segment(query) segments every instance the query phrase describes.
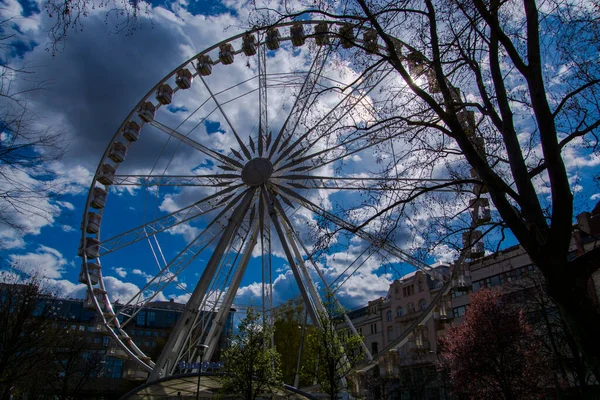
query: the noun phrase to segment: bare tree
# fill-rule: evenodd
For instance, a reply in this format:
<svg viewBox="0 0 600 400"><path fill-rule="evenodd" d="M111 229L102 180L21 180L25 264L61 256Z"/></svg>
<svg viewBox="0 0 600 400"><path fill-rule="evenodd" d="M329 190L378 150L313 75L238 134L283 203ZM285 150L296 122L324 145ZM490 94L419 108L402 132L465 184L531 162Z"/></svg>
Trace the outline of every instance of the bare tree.
<svg viewBox="0 0 600 400"><path fill-rule="evenodd" d="M16 387L20 389L26 388L30 385L29 378L35 375L37 371L50 371L54 369L55 359L53 352L60 340L61 334L53 325L53 316L56 306L55 299L44 291L39 280L32 278L24 281L20 278L3 271L0 286L0 399L8 398L11 388Z"/></svg>
<svg viewBox="0 0 600 400"><path fill-rule="evenodd" d="M84 29L84 20L93 9L106 9L105 18L107 25L111 25L112 29L116 32L120 33L125 32L128 36L142 26L143 21L140 17L145 16L149 16L151 7L150 2L143 0L124 1L112 0L103 0L96 2L89 0L46 0L44 3L44 8L48 16L54 21L49 31L49 41L46 49L52 52L53 56L65 46L65 42L69 32L75 32Z"/></svg>
<svg viewBox="0 0 600 400"><path fill-rule="evenodd" d="M412 229L430 249L443 244L460 249L459 234L470 230L469 199L459 195L435 195L436 189L473 183L475 195L488 193L495 210L491 221L482 227L491 250L499 249L508 231L515 237L544 275L547 292L554 301L580 349L596 369L600 366L600 313L588 290L588 280L600 265L596 262L600 247L574 258L569 257L574 215L573 195L565 152L569 150L580 156L597 155L600 120L600 66L597 62L599 52L600 18L598 2L535 1L503 2L498 0L384 1L347 0L340 2L319 1L284 4L275 9L258 2L251 25L267 25L309 16L344 23L351 27L375 32L379 47L367 47L363 37L355 38L332 28L330 34L351 41L362 50L353 55L353 62L366 71L383 62L401 84L389 85L383 93L371 95L375 122L344 126L357 132L372 132L373 141L383 135L391 142L397 143L396 152L380 159L396 177L418 176L424 178L443 176L454 179L452 183L418 188L386 205L371 203L371 212L355 228L364 228L385 217L389 228L382 234L391 235L400 220L409 218L416 207L424 215L431 216L428 223L413 224Z"/></svg>
<svg viewBox="0 0 600 400"><path fill-rule="evenodd" d="M0 223L18 231L22 234L26 233L26 224L22 221L31 217L53 218L52 211L40 204L40 200L45 200L49 197L55 197L59 190L52 181L56 174L52 169L52 162L59 160L64 155L66 139L63 133L43 123L29 107L28 96L33 92L44 89L44 83L36 80L34 72L25 66L17 65L19 61L12 59L9 54L14 48L14 44L19 38L17 33L0 36L0 47L6 55L0 62ZM0 31L9 31L11 19L0 21Z"/></svg>
<svg viewBox="0 0 600 400"><path fill-rule="evenodd" d="M92 379L99 376L103 369L103 360L105 356L104 351L92 347L88 341L90 336L84 332L69 330L62 335L53 352L54 356L54 363L52 367L49 371L43 371L47 381L46 390L47 394L52 393L62 400L66 400L72 398L76 395L81 393L87 383Z"/></svg>

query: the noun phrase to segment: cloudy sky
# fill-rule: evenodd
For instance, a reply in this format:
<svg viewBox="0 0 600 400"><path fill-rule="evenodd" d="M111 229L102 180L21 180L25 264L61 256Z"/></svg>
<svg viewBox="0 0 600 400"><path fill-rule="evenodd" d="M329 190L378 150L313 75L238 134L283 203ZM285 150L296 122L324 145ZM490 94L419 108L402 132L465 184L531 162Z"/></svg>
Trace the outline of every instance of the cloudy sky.
<svg viewBox="0 0 600 400"><path fill-rule="evenodd" d="M15 214L15 222L25 227L22 232L0 225L3 263L28 272L37 272L46 277L49 285L64 297L84 297L85 286L77 281L81 260L77 255L86 198L98 166L119 128L149 91L183 63L204 49L243 31L248 11L234 2L188 2L181 0L154 6L135 32L115 32L115 21L103 8L91 9L82 21L83 29L70 32L55 54L48 50L48 32L55 22L42 7L44 2L5 0L0 12L11 21L5 24L4 31L15 35L4 56L4 60L33 72L25 79L13 84L26 89L37 82L43 88L27 94L28 108L38 124L62 132L68 146L65 157L47 166L51 173L37 178L50 180L48 196L35 199L36 216ZM172 103L157 112L156 119L208 148L231 156L231 149L239 148L232 133L232 126L245 139L255 137L258 126L258 86L256 58L237 54L232 65L217 65L204 83L196 78L191 89L177 92ZM197 238L217 214L212 212L148 239L143 239L102 257L102 275L111 300L127 301L183 249ZM411 269L382 254L372 254L365 240L335 235L329 253L323 254L318 263L329 282L344 282L338 293L348 307L355 307L384 294L391 280ZM123 186L111 188L103 217L101 239L114 238L151 221L182 209L215 192L215 188L193 186L171 187ZM219 169L214 159L148 125L142 131L141 138L129 148L126 161L119 166L118 173L124 175L152 174L173 176L216 173ZM316 52L312 47L295 48L286 45L280 51L267 53L267 66L272 86L269 90L269 125L276 132L287 116ZM388 153L372 149L351 155L314 170L313 175L371 176L380 172ZM324 209L335 213L341 210L347 215L369 215L363 197L369 193L316 190L302 194ZM588 172L596 168L600 160L567 149L567 162L582 202L587 205L598 198ZM214 242L208 244L177 279L177 285L168 286L157 298L185 301L212 254ZM273 240L272 275L275 302L299 295L299 291L280 245ZM259 304L261 296L262 267L259 256L263 248L257 245L235 302L239 305ZM319 241L314 232L320 220L309 210L285 205L292 224L311 250ZM323 76L330 86L352 82L356 77L356 66L342 56L331 55ZM318 98L319 110L308 112L303 122L317 121L344 96L338 92ZM418 223L419 215L416 209L414 219L397 226L394 243L415 245L419 238L409 237L410 226ZM357 124L374 118L369 110L369 96L376 96L374 91L352 110L350 117ZM435 248L431 261L452 258L446 247ZM223 112L217 110L208 87L222 104ZM401 84L382 77L379 86ZM374 221L370 229L382 228L386 220ZM377 198L378 207L393 198ZM411 162L408 151L404 150L407 164ZM166 81L175 87L173 77Z"/></svg>
<svg viewBox="0 0 600 400"><path fill-rule="evenodd" d="M245 9L217 2L175 2L154 7L135 32L114 32L114 20L106 21L105 10L90 10L80 31L71 31L54 55L48 49L48 31L54 22L43 9L43 2L20 2L4 1L3 15L12 18L5 30L15 32L15 39L4 58L14 65L24 66L32 72L31 77L44 88L27 95L28 107L35 116L37 123L62 132L68 145L66 156L50 165L52 188L47 196L34 199L39 216L14 216L25 229L21 232L5 227L0 228L4 262L31 273L38 272L46 277L49 285L65 297L83 297L85 286L77 281L81 260L77 255L81 222L87 194L97 167L118 128L149 90L178 66L202 50L242 31L247 14ZM126 301L157 273L163 259L170 260L197 236L215 214L204 219L182 224L157 237L156 241L143 240L102 258L102 272L111 300ZM122 186L111 189L102 222L102 238L113 237L154 219L185 207L215 190L195 187L168 188ZM164 173L170 175L188 175L215 172L214 160L150 127L145 127L140 140L132 145L118 172L124 174ZM184 132L210 148L227 153L235 144L226 120L214 107L201 82L197 78L191 90L177 94L172 104L157 113L163 124ZM327 279L342 281L360 264L360 270L338 292L348 306L357 306L385 293L392 276L379 255L369 256L364 243L351 243L345 239L335 239L339 250L326 255ZM246 137L256 134L258 119L256 58L237 55L233 66L220 66L205 80L214 93L223 91L219 98L230 121ZM298 73L278 78L282 86L269 91L269 123L275 128L281 125L303 80L302 72L311 66L311 50L287 47L281 51L269 53L267 63L270 73ZM273 271L276 302L300 294L279 243L273 241ZM186 299L215 247L213 242L177 279L179 285L167 288L158 298ZM259 303L261 296L261 267L257 257L252 258L235 303L242 305ZM292 220L305 235L316 220L308 210L294 209ZM332 192L311 194L313 201L331 210L342 195ZM371 167L359 166L359 162L376 163L356 155L343 161L361 173L369 173ZM354 77L352 69L341 69L328 76L348 83ZM339 101L341 96L320 99L325 108ZM320 170L321 174L333 175L332 165ZM306 243L311 249L314 243L308 235ZM247 80L252 81L239 87L230 87ZM24 88L32 83L16 81ZM258 256L261 250L259 244L253 255ZM360 256L361 263L351 264Z"/></svg>

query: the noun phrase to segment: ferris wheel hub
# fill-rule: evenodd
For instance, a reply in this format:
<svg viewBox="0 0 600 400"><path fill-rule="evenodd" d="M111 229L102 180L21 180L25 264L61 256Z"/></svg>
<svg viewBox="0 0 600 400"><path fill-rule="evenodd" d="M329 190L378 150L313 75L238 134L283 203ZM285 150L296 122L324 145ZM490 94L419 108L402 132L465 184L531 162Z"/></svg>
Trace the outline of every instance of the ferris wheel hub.
<svg viewBox="0 0 600 400"><path fill-rule="evenodd" d="M266 158L258 157L248 161L242 170L241 176L244 183L249 186L257 186L266 183L269 179L273 171L273 166L270 160Z"/></svg>

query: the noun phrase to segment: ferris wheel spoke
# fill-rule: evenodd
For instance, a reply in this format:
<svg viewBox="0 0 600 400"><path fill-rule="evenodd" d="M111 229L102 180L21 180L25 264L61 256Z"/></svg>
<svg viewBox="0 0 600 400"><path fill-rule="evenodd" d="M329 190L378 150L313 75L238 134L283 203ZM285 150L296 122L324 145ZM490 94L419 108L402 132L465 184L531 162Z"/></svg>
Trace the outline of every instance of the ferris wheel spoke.
<svg viewBox="0 0 600 400"><path fill-rule="evenodd" d="M266 52L263 45L258 44L258 63L259 85L259 106L258 151L259 158L263 156L263 150L264 142L266 139L266 133L268 130L268 106L266 72Z"/></svg>
<svg viewBox="0 0 600 400"><path fill-rule="evenodd" d="M113 186L139 186L143 187L160 186L187 186L210 187L222 187L229 186L242 176L234 173L227 174L223 174L186 175L126 175L118 174L114 176Z"/></svg>
<svg viewBox="0 0 600 400"><path fill-rule="evenodd" d="M369 95L371 91L377 87L392 71L384 68L378 68L381 62L373 65L373 69L366 75L366 79L361 82L344 96L315 124L302 135L291 145L286 148L279 156L275 163L277 166L286 157L292 159L308 152L320 141L324 139L327 140L329 135L335 126ZM381 74L374 83L369 81L377 74ZM311 136L315 138L311 142L310 138Z"/></svg>
<svg viewBox="0 0 600 400"><path fill-rule="evenodd" d="M391 177L389 178L365 178L326 176L318 176L298 174L285 175L279 176L280 184L284 183L292 188L301 189L334 190L380 191L398 191L411 193L417 191L426 191L430 190L456 192L456 188L440 187L440 185L444 185L450 183L457 183L453 180L445 179L404 179ZM429 183L429 186L424 186L423 183Z"/></svg>
<svg viewBox="0 0 600 400"><path fill-rule="evenodd" d="M317 309L321 314L324 310L319 296L311 278L302 256L299 250L294 233L293 226L283 207L276 197L274 197L274 204L276 210L282 219L282 224L286 232L286 235L291 248L297 261L307 286Z"/></svg>
<svg viewBox="0 0 600 400"><path fill-rule="evenodd" d="M204 78L200 76L202 82L209 93L209 94L217 106L232 132L236 140L242 151L248 160L252 158L250 153L238 134L230 120L219 102L216 97L211 90Z"/></svg>
<svg viewBox="0 0 600 400"><path fill-rule="evenodd" d="M216 193L208 196L201 200L191 205L124 232L104 240L100 244L100 256L105 255L132 244L165 231L181 224L192 220L224 206L226 201L236 195L236 191L244 185L239 184L235 186L223 189ZM239 193L237 199L242 195ZM237 201L234 198L233 202Z"/></svg>
<svg viewBox="0 0 600 400"><path fill-rule="evenodd" d="M266 190L263 186L261 189L261 196L258 203L259 215L260 233L261 255L262 292L261 290L262 302L262 307L263 315L267 316L268 320L272 322L270 310L272 310L273 292L272 265L271 221L270 221L268 204L266 200L266 196L264 192Z"/></svg>
<svg viewBox="0 0 600 400"><path fill-rule="evenodd" d="M205 250L218 236L224 230L221 226L220 229L206 229L200 234L187 246L182 251L176 255L172 261L160 270L158 274L148 281L145 286L136 293L122 308L121 314L129 317L122 324L122 328L130 323L142 309L144 305L150 302L160 293L186 268L195 260L197 256Z"/></svg>
<svg viewBox="0 0 600 400"><path fill-rule="evenodd" d="M395 138L404 134L406 132L398 130L393 133L388 135L372 136L364 134L336 145L320 152L314 153L293 161L287 165L286 170L293 172L301 171L308 172L336 162L355 154L359 154L365 150Z"/></svg>
<svg viewBox="0 0 600 400"><path fill-rule="evenodd" d="M205 353L203 360L207 361L211 359L219 343L219 338L224 327L228 315L231 309L236 294L239 288L242 279L253 251L257 243L259 232L259 224L258 219L253 223L252 231L249 240L246 244L244 251L238 264L232 279L228 287L222 302L214 319L207 337L204 343L207 343L209 347Z"/></svg>
<svg viewBox="0 0 600 400"><path fill-rule="evenodd" d="M270 150L269 158L273 159L275 154L285 148L293 136L301 117L305 112L309 104L309 100L314 97L314 88L320 77L331 49L326 51L320 48L307 73L301 88L283 125L277 135Z"/></svg>
<svg viewBox="0 0 600 400"><path fill-rule="evenodd" d="M292 190L281 185L275 185L279 189L293 201L315 213L345 230L352 233L377 247L381 248L393 256L404 262L422 270L428 274L431 267L407 253L389 241L385 239L378 238L374 235L336 215L331 213Z"/></svg>
<svg viewBox="0 0 600 400"><path fill-rule="evenodd" d="M174 279L203 251L223 232L227 229L227 213L238 201L242 196L247 195L247 191L240 194L225 207L192 241L167 264L160 270L158 274L148 281L145 286L122 307L123 313L133 308L133 313L130 319L134 317L139 311L140 305L146 303L155 297Z"/></svg>
<svg viewBox="0 0 600 400"><path fill-rule="evenodd" d="M286 235L285 230L278 216L277 206L276 208L277 200L274 194L265 190L270 210L271 220L283 249L297 284L312 320L318 325L319 321L316 303L318 296L315 300L310 294L305 281L295 260Z"/></svg>
<svg viewBox="0 0 600 400"><path fill-rule="evenodd" d="M234 170L243 168L243 165L234 159L230 157L213 150L201 144L187 136L182 134L155 120L154 120L149 123L153 126L186 144L208 156L218 161L226 164L234 169Z"/></svg>
<svg viewBox="0 0 600 400"><path fill-rule="evenodd" d="M387 129L387 127L379 127L375 129L354 130L350 133L340 142L330 145L319 151L298 157L300 153L298 152L289 157L286 164L278 168L279 172L302 170L307 170L316 165L327 165L323 162L333 162L332 159L337 160L365 150L393 137L401 135L402 131L395 132L394 135L383 137L376 136L380 132ZM312 164L304 164L308 161L312 162ZM312 146L317 142L309 144Z"/></svg>

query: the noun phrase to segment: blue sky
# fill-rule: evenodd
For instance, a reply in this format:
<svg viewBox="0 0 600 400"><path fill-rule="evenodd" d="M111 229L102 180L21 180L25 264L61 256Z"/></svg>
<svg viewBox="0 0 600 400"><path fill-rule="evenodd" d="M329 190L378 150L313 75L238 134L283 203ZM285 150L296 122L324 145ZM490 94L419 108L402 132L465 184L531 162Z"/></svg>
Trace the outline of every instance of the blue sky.
<svg viewBox="0 0 600 400"><path fill-rule="evenodd" d="M68 152L62 160L52 164L54 191L62 196L40 199L37 205L47 217L16 217L25 227L24 234L2 227L0 237L5 247L2 254L5 265L14 264L28 271L39 271L48 278L48 285L64 296L82 297L85 289L77 280L81 260L76 254L81 233L79 229L86 198L96 168L113 135L135 105L158 82L181 63L205 48L240 32L247 15L247 8L227 2L175 2L155 4L149 20L144 17L141 28L130 35L111 32L111 25L105 23L103 10L93 10L83 21L83 30L70 32L63 49L54 56L47 49L47 31L52 23L38 4L6 0L3 14L12 16L18 44L5 57L30 69L36 81L44 82L44 89L29 94L28 101L40 124L58 129L68 138ZM355 307L384 294L390 281L409 271L410 267L387 261L382 255L365 256L366 243L357 238L337 237L334 245L320 261L328 279L333 280L358 258L362 266L338 293L348 307ZM102 226L102 237L111 237L152 219L186 206L206 193L193 188L161 188L159 192L139 188L131 192L123 188L111 191ZM155 163L173 175L214 171L216 167L210 160L187 147L177 145L155 128L142 130L142 137L132 148L119 173L147 173ZM170 127L182 123L182 130L188 129L195 140L226 153L235 145L226 122L218 112L209 115L210 107L203 103L207 93L195 89L180 95L168 109L162 108L157 115ZM158 268L148 244L143 241L102 259L103 275L111 299L124 301L142 287ZM589 209L600 197L597 185L592 180L600 160L577 148L565 149L565 157L576 191L579 210ZM248 136L257 129L257 94L249 92L253 82L245 89L231 89L221 97L224 102L235 94L250 94L224 107L236 126ZM216 92L257 75L254 59L247 60L239 55L232 66L220 66L206 81ZM379 173L381 155L371 152L347 158L322 170L329 174L358 175ZM206 218L182 225L173 232L159 235L159 243L166 259L174 256L206 225ZM285 47L281 52L268 54L268 65L275 73L308 70L310 53L304 48L300 51ZM275 245L273 265L276 301L300 294L280 247ZM260 301L260 262L254 257L243 280L236 303L241 305L256 304ZM349 209L360 203L361 193L333 192L316 194L314 199L330 210ZM287 91L274 89L270 92L271 126L280 126L291 106L293 88ZM416 203L412 209L413 220L401 221L394 239L399 246L418 246L420 238L410 234L412 228L427 218ZM210 248L178 277L179 284L192 289L211 253ZM290 210L301 234L308 242L315 239L307 229L317 221L310 212ZM351 81L354 67L351 62L330 73L337 79ZM447 247L438 246L428 260L451 259L454 254ZM171 286L159 298L186 299L187 291ZM194 123L184 121L197 107L208 118L193 130ZM324 109L336 98L323 98ZM368 112L359 110L356 117L363 119Z"/></svg>

